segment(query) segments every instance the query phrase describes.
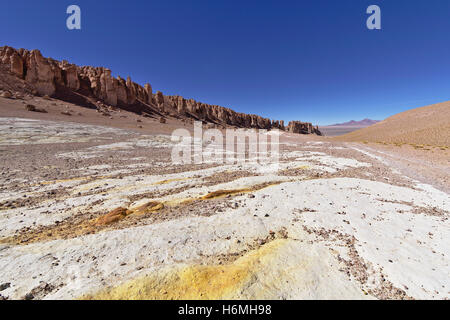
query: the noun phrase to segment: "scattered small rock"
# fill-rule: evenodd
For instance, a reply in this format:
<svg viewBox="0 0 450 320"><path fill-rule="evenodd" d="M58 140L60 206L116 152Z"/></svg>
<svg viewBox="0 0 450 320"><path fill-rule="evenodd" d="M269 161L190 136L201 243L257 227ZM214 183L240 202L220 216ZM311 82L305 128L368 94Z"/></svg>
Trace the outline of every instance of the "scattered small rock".
<svg viewBox="0 0 450 320"><path fill-rule="evenodd" d="M37 109L34 105L28 104L25 106L25 109L28 111L35 112Z"/></svg>
<svg viewBox="0 0 450 320"><path fill-rule="evenodd" d="M12 99L13 97L11 93L12 92L6 91L5 91L1 93L1 96L4 98Z"/></svg>
<svg viewBox="0 0 450 320"><path fill-rule="evenodd" d="M30 293L29 293L25 295L23 299L26 300L30 300L34 299L34 295Z"/></svg>
<svg viewBox="0 0 450 320"><path fill-rule="evenodd" d="M10 287L10 283L4 283L0 285L0 291L2 291Z"/></svg>

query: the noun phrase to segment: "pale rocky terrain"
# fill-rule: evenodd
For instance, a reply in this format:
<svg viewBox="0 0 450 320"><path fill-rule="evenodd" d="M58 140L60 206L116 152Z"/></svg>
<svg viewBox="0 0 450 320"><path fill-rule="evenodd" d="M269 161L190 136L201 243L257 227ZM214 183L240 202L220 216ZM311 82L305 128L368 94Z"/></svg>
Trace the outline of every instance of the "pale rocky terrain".
<svg viewBox="0 0 450 320"><path fill-rule="evenodd" d="M98 112L54 99L28 96L23 99L0 99L0 294L3 299L350 299L450 299L450 210L448 166L430 166L424 161L407 165L394 151L384 149L384 145L334 141L324 137L280 132L280 159L278 171L253 161L231 164L206 163L177 166L170 161L174 143L169 135L174 128L191 128L186 122L171 120L162 125L158 119L148 118L123 110L112 110L108 121ZM31 103L48 113L27 111L24 106ZM67 108L72 116L61 114L61 108Z"/></svg>
<svg viewBox="0 0 450 320"><path fill-rule="evenodd" d="M375 141L343 140L319 136L320 131L310 123L295 121L287 124L176 96L167 96L119 77L112 79L109 69L77 66L43 57L40 52L2 47L0 55L0 299L450 299L450 293L450 190L448 134L435 146L396 145ZM175 164L171 156L177 141L170 137L174 130L183 129L193 132L193 121L202 121L205 129L245 128L239 135L247 134L251 128L273 138L279 134L279 162L260 163L251 157L244 162L222 163L207 161L197 164ZM208 146L205 141L194 141L197 145ZM445 120L437 124L446 130Z"/></svg>

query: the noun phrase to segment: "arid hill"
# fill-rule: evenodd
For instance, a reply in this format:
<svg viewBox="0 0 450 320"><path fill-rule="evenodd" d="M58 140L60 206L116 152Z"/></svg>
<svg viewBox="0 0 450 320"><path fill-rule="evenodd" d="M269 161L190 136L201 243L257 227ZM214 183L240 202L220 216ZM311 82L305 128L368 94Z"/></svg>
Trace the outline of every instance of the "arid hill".
<svg viewBox="0 0 450 320"><path fill-rule="evenodd" d="M362 142L366 141L373 142L382 142L400 144L431 145L434 146L450 146L450 101L409 110L390 117L385 120L368 127L334 138L333 139L341 141L355 141Z"/></svg>
<svg viewBox="0 0 450 320"><path fill-rule="evenodd" d="M9 96L16 92L51 97L101 111L112 107L155 118L160 118L163 123L167 117L191 121L196 120L211 124L217 127L224 127L229 126L241 128L271 129L276 128L296 133L311 134L311 133L320 134L319 129L310 123L294 121L285 126L284 121L274 120L251 114L239 113L227 108L215 105L211 105L178 96L163 95L160 91L153 93L152 86L147 83L144 87L132 81L130 77L125 80L119 76L114 78L110 69L99 67L85 66L81 67L65 61L59 61L49 58L43 57L39 50L16 49L5 46L0 48L0 90L7 91L5 95Z"/></svg>

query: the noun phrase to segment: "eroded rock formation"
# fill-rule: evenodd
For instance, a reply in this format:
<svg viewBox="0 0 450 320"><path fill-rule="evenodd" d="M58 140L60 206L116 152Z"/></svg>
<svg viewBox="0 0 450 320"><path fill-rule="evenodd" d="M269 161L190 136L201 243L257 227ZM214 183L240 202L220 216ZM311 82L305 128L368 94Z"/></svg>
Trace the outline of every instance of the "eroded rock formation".
<svg viewBox="0 0 450 320"><path fill-rule="evenodd" d="M306 122L294 121L290 121L287 128L287 131L294 133L305 134L314 134L321 135L321 133L318 127L319 126L314 126L310 123Z"/></svg>
<svg viewBox="0 0 450 320"><path fill-rule="evenodd" d="M130 77L125 80L119 76L114 78L109 69L101 67L79 66L63 61L59 61L49 58L44 58L39 50L30 50L21 49L17 50L8 46L0 47L0 62L4 65L9 66L10 73L22 79L35 88L37 94L52 96L59 99L92 107L96 107L100 103L142 114L162 116L170 116L180 118L189 118L215 124L223 127L230 126L248 128L271 129L276 128L296 133L310 134L314 133L320 134L319 130L310 123L304 123L296 121L290 122L286 129L284 121L272 120L256 115L239 113L227 108L215 105L210 105L190 99L186 99L180 96L168 96L159 91L153 94L151 85L147 83L144 87L132 81Z"/></svg>

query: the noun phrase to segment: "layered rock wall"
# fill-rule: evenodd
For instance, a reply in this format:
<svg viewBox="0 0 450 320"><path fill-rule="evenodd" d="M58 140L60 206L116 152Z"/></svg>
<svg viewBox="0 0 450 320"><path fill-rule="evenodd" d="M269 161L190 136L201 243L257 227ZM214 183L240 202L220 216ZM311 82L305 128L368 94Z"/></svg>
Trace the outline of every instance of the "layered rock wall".
<svg viewBox="0 0 450 320"><path fill-rule="evenodd" d="M290 121L288 125L287 130L289 132L303 134L314 134L321 135L321 133L318 127L319 126L314 126L310 123L306 122L294 121Z"/></svg>
<svg viewBox="0 0 450 320"><path fill-rule="evenodd" d="M286 129L283 121L273 120L250 114L239 113L224 107L202 103L191 99L186 99L180 96L173 96L163 95L159 90L154 94L151 85L147 83L144 87L132 81L130 77L125 80L119 76L114 78L109 69L101 67L79 66L63 61L59 61L49 58L44 58L39 50L34 50L16 49L6 46L0 48L0 62L8 66L11 73L24 80L35 88L37 94L55 96L60 99L70 101L81 95L90 99L94 105L101 103L139 113L166 115L181 118L189 118L217 124L217 125L250 128L268 129L277 128L296 133L317 133L319 129L313 128L311 123L290 122Z"/></svg>

